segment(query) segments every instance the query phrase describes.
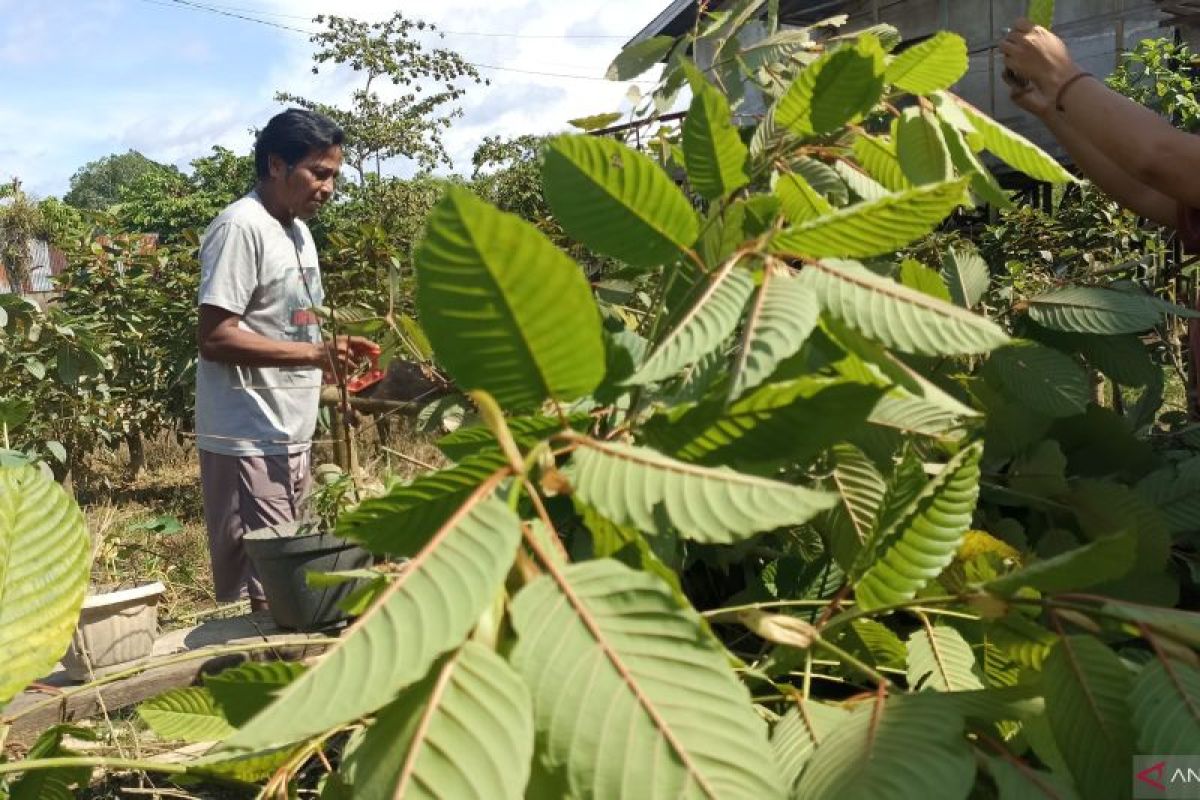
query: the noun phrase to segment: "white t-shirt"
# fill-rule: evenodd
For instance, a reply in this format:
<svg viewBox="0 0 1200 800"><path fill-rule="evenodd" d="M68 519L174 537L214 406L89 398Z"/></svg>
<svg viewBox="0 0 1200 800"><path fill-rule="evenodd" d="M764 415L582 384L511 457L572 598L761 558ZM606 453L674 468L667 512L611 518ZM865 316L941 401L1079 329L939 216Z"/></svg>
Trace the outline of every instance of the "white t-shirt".
<svg viewBox="0 0 1200 800"><path fill-rule="evenodd" d="M315 244L305 223L297 219L287 228L267 211L256 193L252 192L226 208L205 231L200 250L201 276L198 304L216 306L241 315L240 327L276 340L316 343L322 339L314 307L323 304L324 298ZM196 425L199 449L222 454L240 456L300 453L310 448L316 424L322 371L315 368L244 367L212 362L200 357L197 368Z"/></svg>

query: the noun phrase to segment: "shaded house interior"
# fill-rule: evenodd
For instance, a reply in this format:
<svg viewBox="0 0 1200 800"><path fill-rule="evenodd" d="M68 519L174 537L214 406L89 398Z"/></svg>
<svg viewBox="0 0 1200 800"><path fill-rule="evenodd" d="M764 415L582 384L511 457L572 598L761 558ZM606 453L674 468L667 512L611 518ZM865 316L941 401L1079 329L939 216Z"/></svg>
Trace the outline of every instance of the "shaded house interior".
<svg viewBox="0 0 1200 800"><path fill-rule="evenodd" d="M939 30L953 30L966 38L970 54L970 70L953 91L1006 125L1033 140L1061 159L1067 158L1042 125L1014 106L1002 78L1003 60L997 46L1007 27L1025 12L1029 0L779 0L780 24L784 27L809 25L842 13L850 17L844 31L860 30L882 22L898 28L904 41L900 48L919 42ZM1083 68L1103 78L1118 65L1120 54L1144 38L1175 37L1194 46L1200 42L1200 2L1164 2L1153 0L1057 0L1055 31L1064 38ZM697 14L697 0L674 0L644 26L629 44L660 35L680 35L692 30ZM765 35L765 25L748 25L740 37L744 46ZM712 53L698 52L693 55L702 68L710 65ZM741 113L758 114L752 93ZM731 1L710 3L711 11L729 7Z"/></svg>

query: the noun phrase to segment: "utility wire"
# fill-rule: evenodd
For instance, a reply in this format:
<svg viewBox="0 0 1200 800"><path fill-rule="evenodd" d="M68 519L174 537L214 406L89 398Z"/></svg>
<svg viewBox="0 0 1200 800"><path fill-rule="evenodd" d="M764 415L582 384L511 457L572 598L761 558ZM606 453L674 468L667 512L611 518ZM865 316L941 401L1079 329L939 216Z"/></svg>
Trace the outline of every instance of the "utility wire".
<svg viewBox="0 0 1200 800"><path fill-rule="evenodd" d="M179 7L192 10L211 13L303 34L313 36L318 32L261 19L189 0L140 0L145 3L167 7ZM467 61L466 63L475 68L536 76L595 81L611 83L607 78L594 76L532 70L478 63ZM641 83L647 85L654 85L654 81L627 81L626 83ZM498 35L516 35L514 34L494 34Z"/></svg>

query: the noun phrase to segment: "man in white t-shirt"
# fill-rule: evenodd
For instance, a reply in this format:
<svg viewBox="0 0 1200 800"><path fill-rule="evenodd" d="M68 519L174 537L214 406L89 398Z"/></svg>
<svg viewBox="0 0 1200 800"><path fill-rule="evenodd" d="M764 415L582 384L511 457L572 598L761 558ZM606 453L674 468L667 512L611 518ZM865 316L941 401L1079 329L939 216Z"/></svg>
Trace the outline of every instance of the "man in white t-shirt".
<svg viewBox="0 0 1200 800"><path fill-rule="evenodd" d="M310 447L316 424L322 375L345 375L357 361L379 351L371 342L354 336L323 341L315 309L325 301L316 249L306 221L332 197L342 161L343 132L330 120L311 111L292 109L275 116L258 136L254 153L258 180L253 191L224 209L205 232L200 248L200 273L196 421L205 512L217 601L229 603L248 596L255 610L267 607L261 586L245 554L241 537L251 530L297 520L311 480Z"/></svg>

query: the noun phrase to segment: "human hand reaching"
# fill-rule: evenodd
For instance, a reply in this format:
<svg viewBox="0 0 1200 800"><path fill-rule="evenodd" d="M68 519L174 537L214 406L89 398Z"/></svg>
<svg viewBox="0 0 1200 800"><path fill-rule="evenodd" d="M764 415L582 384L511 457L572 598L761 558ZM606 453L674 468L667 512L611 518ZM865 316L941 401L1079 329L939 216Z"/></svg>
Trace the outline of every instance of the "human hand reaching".
<svg viewBox="0 0 1200 800"><path fill-rule="evenodd" d="M336 383L349 377L359 366L371 363L380 356L381 348L377 344L363 337L355 336L339 336L317 345L319 354L313 366L319 366L323 372L323 378L326 383Z"/></svg>
<svg viewBox="0 0 1200 800"><path fill-rule="evenodd" d="M1052 100L1034 83L1021 78L1007 69L1002 77L1010 88L1010 98L1018 107L1035 116L1041 118L1045 116L1052 108Z"/></svg>
<svg viewBox="0 0 1200 800"><path fill-rule="evenodd" d="M1043 98L1054 98L1061 87L1082 70L1072 58L1063 40L1046 28L1036 25L1026 18L1020 18L1001 42L1000 47L1008 73L1027 80L1040 91ZM1006 81L1012 82L1006 74Z"/></svg>

